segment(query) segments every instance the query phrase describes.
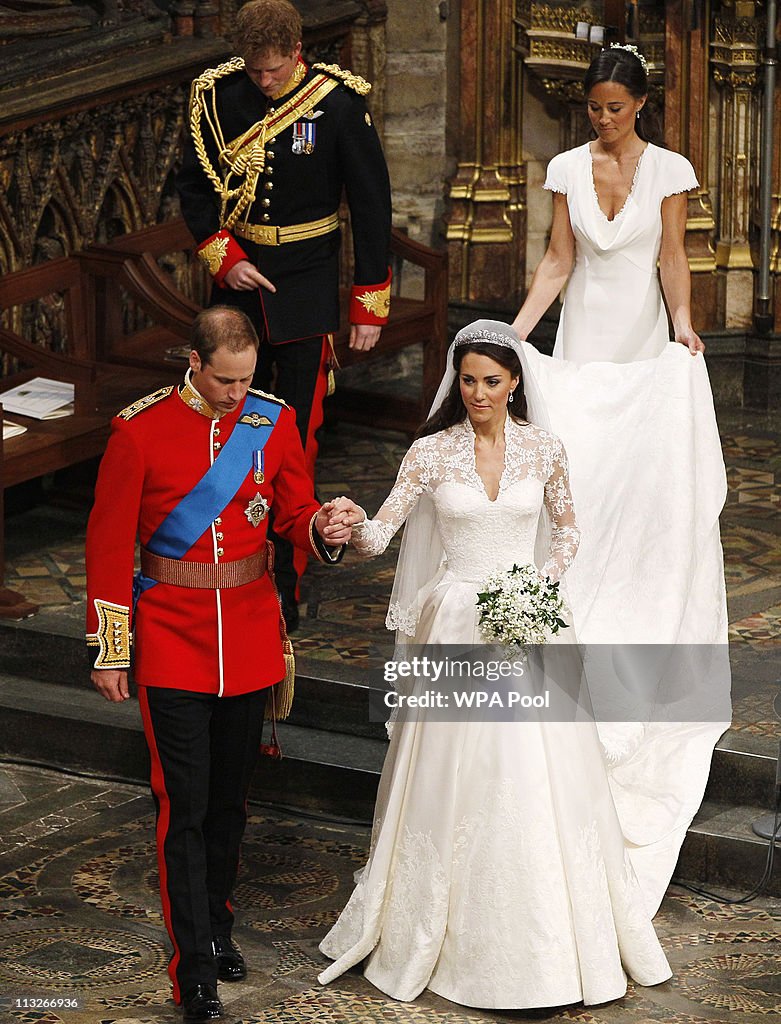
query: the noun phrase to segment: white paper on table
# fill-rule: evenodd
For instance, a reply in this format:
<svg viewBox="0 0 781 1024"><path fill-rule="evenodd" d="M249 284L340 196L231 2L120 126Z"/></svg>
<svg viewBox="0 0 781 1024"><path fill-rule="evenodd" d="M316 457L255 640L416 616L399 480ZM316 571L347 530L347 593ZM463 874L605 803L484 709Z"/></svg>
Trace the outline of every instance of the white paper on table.
<svg viewBox="0 0 781 1024"><path fill-rule="evenodd" d="M27 427L24 426L15 422L3 419L3 432L2 436L4 441L27 432Z"/></svg>
<svg viewBox="0 0 781 1024"><path fill-rule="evenodd" d="M40 377L36 378L0 394L0 398L4 411L41 420L58 418L72 414L75 391L74 384Z"/></svg>

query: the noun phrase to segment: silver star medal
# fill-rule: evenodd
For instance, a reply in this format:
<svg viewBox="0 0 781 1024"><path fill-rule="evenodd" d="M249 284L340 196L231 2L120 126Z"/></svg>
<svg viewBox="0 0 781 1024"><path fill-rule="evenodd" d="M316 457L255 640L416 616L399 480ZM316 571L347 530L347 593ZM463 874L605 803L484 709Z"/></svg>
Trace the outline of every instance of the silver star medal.
<svg viewBox="0 0 781 1024"><path fill-rule="evenodd" d="M249 523L256 528L269 512L270 508L265 499L261 495L259 491L250 501L247 507L244 511Z"/></svg>

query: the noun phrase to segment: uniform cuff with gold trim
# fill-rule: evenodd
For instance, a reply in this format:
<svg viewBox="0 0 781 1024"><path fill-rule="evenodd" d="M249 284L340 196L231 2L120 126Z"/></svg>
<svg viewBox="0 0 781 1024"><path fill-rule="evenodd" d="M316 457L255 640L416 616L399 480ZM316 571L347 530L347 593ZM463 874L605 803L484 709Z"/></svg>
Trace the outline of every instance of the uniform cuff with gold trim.
<svg viewBox="0 0 781 1024"><path fill-rule="evenodd" d="M392 272L389 266L387 280L380 285L353 285L352 289L349 316L350 323L355 324L382 325L386 324L389 316L390 298L390 289Z"/></svg>
<svg viewBox="0 0 781 1024"><path fill-rule="evenodd" d="M238 262L248 259L247 255L232 235L227 230L222 229L203 242L196 250L197 257L204 262L215 281L220 287L224 287L223 281L225 276Z"/></svg>
<svg viewBox="0 0 781 1024"><path fill-rule="evenodd" d="M130 667L130 654L132 642L132 635L130 631L130 612L128 607L95 598L94 602L98 623L97 632L85 635L88 648L97 648L97 655L92 666L97 669L126 669Z"/></svg>
<svg viewBox="0 0 781 1024"><path fill-rule="evenodd" d="M345 553L346 545L342 545L335 547L328 547L320 536L315 527L315 521L318 513L315 513L310 521L309 528L309 534L311 546L314 553L318 560L327 564L336 564L341 561Z"/></svg>

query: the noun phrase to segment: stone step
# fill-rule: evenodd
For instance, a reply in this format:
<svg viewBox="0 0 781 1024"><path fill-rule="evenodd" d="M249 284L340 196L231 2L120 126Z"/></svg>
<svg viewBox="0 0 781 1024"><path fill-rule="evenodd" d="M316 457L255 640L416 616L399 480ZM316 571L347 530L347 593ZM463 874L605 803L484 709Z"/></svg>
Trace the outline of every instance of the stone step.
<svg viewBox="0 0 781 1024"><path fill-rule="evenodd" d="M83 608L74 614L43 613L22 623L0 623L0 650L2 654L2 671L15 676L61 687L65 692L85 690L89 673L89 660L83 637ZM365 673L360 669L347 665L340 665L338 679L330 663L321 660L296 655L296 699L289 723L293 725L380 740L385 739L384 723L369 721L369 689L364 685Z"/></svg>
<svg viewBox="0 0 781 1024"><path fill-rule="evenodd" d="M751 829L752 822L769 814L772 805L735 805L705 800L688 832L676 868L676 877L716 892L722 889L736 889L747 893L762 878L768 854L769 840L757 836ZM781 839L777 839L773 872L763 891L767 895L781 896Z"/></svg>
<svg viewBox="0 0 781 1024"><path fill-rule="evenodd" d="M65 612L43 613L22 623L0 623L0 647L3 670L12 676L53 685L67 703L69 694L87 692L88 660L83 642L83 607L77 606ZM366 671L348 663L335 664L319 659L296 656L296 696L293 711L285 729L299 728L305 731L312 730L316 735L331 732L340 737L339 743L349 743L344 737L364 738L384 745L385 732L383 723L369 721L369 688L365 685ZM706 795L706 800L735 805L753 805L770 808L773 797L778 741L772 737L756 735L749 731L735 729L727 731L715 750ZM330 745L323 737L321 742L329 749Z"/></svg>
<svg viewBox="0 0 781 1024"><path fill-rule="evenodd" d="M148 777L148 760L137 701L133 700L117 705L107 704L88 687L64 686L4 674L0 676L0 756L10 760L27 761L69 770L144 782ZM752 833L751 823L773 808L775 758L736 750L735 736L728 733L715 753L710 788L731 795L727 800L707 798L687 835L678 865L677 876L709 888L751 889L763 872L768 843ZM284 723L278 728L284 756L280 762L262 758L253 780L250 798L255 801L368 823L372 821L376 789L386 748L385 740ZM781 896L781 870L775 872L768 891Z"/></svg>
<svg viewBox="0 0 781 1024"><path fill-rule="evenodd" d="M719 741L713 756L704 800L734 806L742 805L764 807L767 813L773 805L778 753L777 741L757 743L752 742L753 738L738 730L729 729Z"/></svg>
<svg viewBox="0 0 781 1024"><path fill-rule="evenodd" d="M106 702L89 687L61 686L0 673L0 757L144 783L148 780L148 757L138 704L134 699L117 705ZM386 747L385 740L281 723L278 730L284 757L279 761L262 757L254 777L249 797L253 800L371 823L377 783Z"/></svg>

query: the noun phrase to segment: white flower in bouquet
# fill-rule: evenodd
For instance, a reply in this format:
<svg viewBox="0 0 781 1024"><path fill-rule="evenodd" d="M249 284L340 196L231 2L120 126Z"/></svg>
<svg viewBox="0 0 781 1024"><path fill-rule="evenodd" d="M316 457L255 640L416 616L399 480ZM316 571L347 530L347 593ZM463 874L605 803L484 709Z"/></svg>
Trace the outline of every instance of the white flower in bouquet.
<svg viewBox="0 0 781 1024"><path fill-rule="evenodd" d="M564 606L559 590L559 583L542 578L534 565L513 566L510 571L495 571L486 580L483 591L477 594L480 630L485 642L501 644L510 650L529 645L546 643L563 628L568 628L562 617Z"/></svg>

